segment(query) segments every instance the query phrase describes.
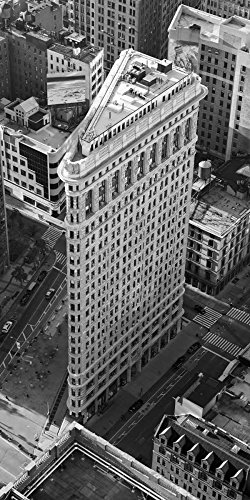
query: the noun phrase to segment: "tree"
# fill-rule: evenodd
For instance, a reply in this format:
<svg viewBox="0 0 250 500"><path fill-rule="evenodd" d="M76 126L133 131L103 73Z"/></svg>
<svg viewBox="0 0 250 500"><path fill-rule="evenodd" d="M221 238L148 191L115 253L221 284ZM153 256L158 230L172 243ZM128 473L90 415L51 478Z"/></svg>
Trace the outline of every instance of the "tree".
<svg viewBox="0 0 250 500"><path fill-rule="evenodd" d="M36 245L42 255L45 255L49 248L49 247L45 240L41 238L40 237L37 241L36 239Z"/></svg>
<svg viewBox="0 0 250 500"><path fill-rule="evenodd" d="M15 280L20 282L21 285L23 285L23 281L26 280L27 276L27 274L23 268L22 266L16 266L12 272L12 276Z"/></svg>

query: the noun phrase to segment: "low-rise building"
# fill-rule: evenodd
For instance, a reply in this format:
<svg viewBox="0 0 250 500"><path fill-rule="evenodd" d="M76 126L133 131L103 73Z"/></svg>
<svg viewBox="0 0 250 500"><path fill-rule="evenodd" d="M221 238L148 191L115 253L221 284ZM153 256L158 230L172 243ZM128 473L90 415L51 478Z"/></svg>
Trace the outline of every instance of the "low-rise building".
<svg viewBox="0 0 250 500"><path fill-rule="evenodd" d="M55 217L60 214L65 205L65 197L64 186L57 173L57 168L66 151L70 146L72 138L77 133L78 127L74 129L69 127L66 129L57 122L55 127L51 121L51 113L46 109L40 108L35 98L32 97L25 101L19 99L6 105L3 112L0 116L1 162L6 192L15 197L29 204L42 213L46 212Z"/></svg>
<svg viewBox="0 0 250 500"><path fill-rule="evenodd" d="M198 178L194 181L190 213L188 242L186 266L186 282L211 295L216 295L250 259L250 235L249 231L250 215L250 173L249 158L234 158L222 166L216 173L216 177L211 174L211 166L209 162L200 163Z"/></svg>
<svg viewBox="0 0 250 500"><path fill-rule="evenodd" d="M139 462L137 460L79 424L75 422L68 426L65 432L51 444L49 448L35 460L27 464L24 471L17 479L0 489L0 500L6 500L31 499L35 500L52 498L73 499L87 498L91 500L105 498L111 500L119 499L134 500L196 500L193 496L180 487L176 486L156 472Z"/></svg>
<svg viewBox="0 0 250 500"><path fill-rule="evenodd" d="M191 414L201 418L205 417L205 416L215 404L219 398L224 385L223 383L219 381L200 373L196 379L185 392L182 396L177 397L175 400L175 415Z"/></svg>
<svg viewBox="0 0 250 500"><path fill-rule="evenodd" d="M237 438L220 427L195 416L188 414L177 416L164 416L156 430L154 437L153 458L152 468L174 484L180 486L198 499L207 500L228 500L229 498L238 500L250 498L250 479L249 475L250 461L250 448L249 444Z"/></svg>

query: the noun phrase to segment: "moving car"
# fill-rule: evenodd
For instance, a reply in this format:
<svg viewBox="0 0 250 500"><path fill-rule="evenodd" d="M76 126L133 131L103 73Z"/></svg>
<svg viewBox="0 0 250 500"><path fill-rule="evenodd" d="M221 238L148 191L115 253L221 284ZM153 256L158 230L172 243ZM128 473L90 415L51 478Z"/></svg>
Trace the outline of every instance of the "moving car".
<svg viewBox="0 0 250 500"><path fill-rule="evenodd" d="M205 314L205 312L206 312L204 307L199 304L197 304L194 306L194 310L201 314Z"/></svg>
<svg viewBox="0 0 250 500"><path fill-rule="evenodd" d="M38 276L37 280L38 282L42 282L46 276L47 275L47 271L46 270L42 270Z"/></svg>
<svg viewBox="0 0 250 500"><path fill-rule="evenodd" d="M52 298L55 293L55 289L53 288L51 288L46 292L45 297L45 298L49 300L50 299Z"/></svg>
<svg viewBox="0 0 250 500"><path fill-rule="evenodd" d="M6 322L3 326L1 331L3 334L7 334L10 330L12 327L14 323L14 321L10 320Z"/></svg>
<svg viewBox="0 0 250 500"><path fill-rule="evenodd" d="M132 404L128 410L131 413L133 413L137 411L144 403L142 399L137 400L135 403Z"/></svg>

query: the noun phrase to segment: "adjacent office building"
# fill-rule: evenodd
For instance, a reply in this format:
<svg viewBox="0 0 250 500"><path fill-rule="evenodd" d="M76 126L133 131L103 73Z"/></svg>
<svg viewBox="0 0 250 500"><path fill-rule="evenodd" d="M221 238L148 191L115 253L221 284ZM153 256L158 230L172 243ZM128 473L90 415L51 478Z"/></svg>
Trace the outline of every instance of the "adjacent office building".
<svg viewBox="0 0 250 500"><path fill-rule="evenodd" d="M68 4L69 8L69 27L78 32L86 34L88 41L96 46L104 47L105 68L109 71L122 50L132 48L140 51L152 56L162 58L167 57L167 46L168 38L167 29L181 0L121 0L117 1L99 0L82 0L84 1L69 0ZM186 0L185 3L194 7L199 7L199 0Z"/></svg>
<svg viewBox="0 0 250 500"><path fill-rule="evenodd" d="M0 36L0 72L1 76L0 83L0 99L4 97L8 99L9 98L11 97L10 84L11 86L10 70L9 49L8 42L5 36Z"/></svg>
<svg viewBox="0 0 250 500"><path fill-rule="evenodd" d="M64 123L58 120L54 125L51 121L51 115L49 111L40 107L35 98L32 97L25 101L18 99L5 105L4 109L0 116L1 155L0 159L3 172L5 188L9 194L31 205L41 214L47 214L56 217L61 213L65 205L65 196L64 185L58 176L57 169L59 163L70 146L74 136L78 130L75 124L65 130Z"/></svg>
<svg viewBox="0 0 250 500"><path fill-rule="evenodd" d="M209 161L203 162L199 165L198 176L194 180L190 210L189 231L188 237L186 267L186 282L209 294L214 295L218 294L224 287L250 260L250 235L249 231L250 221L250 171L249 158L235 158L226 163L216 172L216 176L211 174L211 165Z"/></svg>
<svg viewBox="0 0 250 500"><path fill-rule="evenodd" d="M8 236L7 219L7 215L5 201L4 182L2 168L0 163L0 253L1 257L0 262L0 275L5 272L9 264L9 247Z"/></svg>
<svg viewBox="0 0 250 500"><path fill-rule="evenodd" d="M250 21L236 16L226 19L182 5L178 9L169 28L169 48L168 57L177 65L189 71L196 71L201 77L203 82L208 88L208 95L201 104L198 124L199 136L198 143L200 150L227 160L238 152L246 153L250 152L250 125L248 114L250 95L249 91L250 83L250 60L249 47Z"/></svg>
<svg viewBox="0 0 250 500"><path fill-rule="evenodd" d="M12 99L20 98L25 100L33 95L34 96L43 99L46 97L47 54L47 50L52 43L52 38L48 35L40 31L34 31L27 29L18 29L11 27L5 30L7 31L1 33L5 38L9 50L10 64L9 92L3 97L8 97Z"/></svg>
<svg viewBox="0 0 250 500"><path fill-rule="evenodd" d="M177 417L167 416L163 417L154 435L153 461L152 468L174 484L180 486L195 497L204 500L225 500L232 499L239 500L249 498L250 494L249 468L250 462L250 450L249 445L226 430L193 415L184 414Z"/></svg>
<svg viewBox="0 0 250 500"><path fill-rule="evenodd" d="M166 60L161 61L130 49L122 52L81 125L83 132L59 165L59 176L65 183L67 202L66 228L67 240L69 317L69 387L68 408L72 415L83 415L85 420L104 405L110 397L154 356L180 331L181 325L187 237L199 102L208 92L197 75L187 73Z"/></svg>

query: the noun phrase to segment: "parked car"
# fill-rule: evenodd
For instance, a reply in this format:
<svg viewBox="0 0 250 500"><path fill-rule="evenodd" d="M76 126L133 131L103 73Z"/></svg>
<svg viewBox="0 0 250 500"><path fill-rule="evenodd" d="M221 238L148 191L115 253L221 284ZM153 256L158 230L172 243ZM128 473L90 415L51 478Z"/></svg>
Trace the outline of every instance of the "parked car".
<svg viewBox="0 0 250 500"><path fill-rule="evenodd" d="M2 330L1 329L2 334L7 334L11 329L14 323L14 321L10 320L8 321L3 325Z"/></svg>
<svg viewBox="0 0 250 500"><path fill-rule="evenodd" d="M23 296L20 301L20 305L22 305L23 306L27 304L30 298L30 293L26 292Z"/></svg>
<svg viewBox="0 0 250 500"><path fill-rule="evenodd" d="M37 280L38 282L42 282L45 278L47 274L47 271L46 270L42 270L38 276Z"/></svg>
<svg viewBox="0 0 250 500"><path fill-rule="evenodd" d="M205 314L205 312L206 312L204 307L199 304L197 304L194 306L194 310L201 314Z"/></svg>
<svg viewBox="0 0 250 500"><path fill-rule="evenodd" d="M188 348L187 352L188 354L196 352L200 347L201 346L200 342L197 342L195 343Z"/></svg>
<svg viewBox="0 0 250 500"><path fill-rule="evenodd" d="M51 288L46 292L45 297L46 299L50 300L53 296L55 293L55 289L53 288Z"/></svg>
<svg viewBox="0 0 250 500"><path fill-rule="evenodd" d="M182 356L178 358L173 365L173 368L179 368L184 362L186 358L184 357L186 356Z"/></svg>
<svg viewBox="0 0 250 500"><path fill-rule="evenodd" d="M132 404L128 410L131 413L133 413L137 411L144 403L142 399L137 400L135 403Z"/></svg>

